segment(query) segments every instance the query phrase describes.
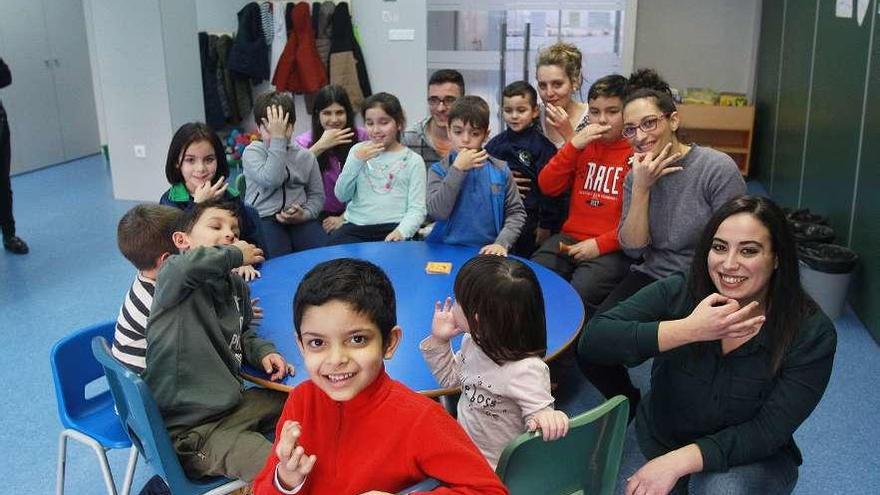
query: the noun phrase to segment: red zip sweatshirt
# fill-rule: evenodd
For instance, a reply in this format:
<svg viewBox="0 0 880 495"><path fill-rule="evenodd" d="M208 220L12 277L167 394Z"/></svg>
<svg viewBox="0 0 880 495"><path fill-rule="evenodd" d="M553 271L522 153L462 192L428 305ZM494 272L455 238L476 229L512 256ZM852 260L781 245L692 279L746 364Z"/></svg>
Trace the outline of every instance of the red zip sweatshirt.
<svg viewBox="0 0 880 495"><path fill-rule="evenodd" d="M350 401L335 402L310 381L304 382L291 391L276 428L276 445L284 422L288 420L298 421L303 429L298 444L304 448L306 455L317 455L315 465L298 494L357 495L372 490L396 493L427 478L434 478L444 485L429 492L433 494L509 494L477 448L455 420L438 404L391 379L383 370L376 380ZM274 485L275 471L279 460L273 451L253 485L255 495L280 494Z"/></svg>
<svg viewBox="0 0 880 495"><path fill-rule="evenodd" d="M583 150L579 150L568 141L539 173L538 186L545 195L556 196L570 190L571 195L568 216L562 227L562 233L580 241L595 237L601 255L620 249L617 230L622 211L624 179L629 172L632 150L625 138L611 143L598 140L587 145Z"/></svg>

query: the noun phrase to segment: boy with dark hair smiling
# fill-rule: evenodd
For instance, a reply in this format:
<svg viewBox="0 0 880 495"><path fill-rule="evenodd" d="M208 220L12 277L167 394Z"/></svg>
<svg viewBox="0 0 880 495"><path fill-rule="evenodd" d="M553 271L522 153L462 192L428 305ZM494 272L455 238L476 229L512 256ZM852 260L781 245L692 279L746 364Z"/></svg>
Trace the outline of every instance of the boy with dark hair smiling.
<svg viewBox="0 0 880 495"><path fill-rule="evenodd" d="M271 432L284 403L284 393L256 388L245 389L240 374L242 362L263 370L274 380L282 378L291 370L271 342L258 338L252 322L254 316L246 282L232 269L264 261L261 249L238 239L239 227L235 204L208 200L185 211L171 238L181 254L168 257L159 272L147 331L146 370L142 376L151 389L185 473L191 478L219 475L251 481L259 471L272 446L263 434Z"/></svg>
<svg viewBox="0 0 880 495"><path fill-rule="evenodd" d="M277 426L274 451L254 483L254 494L372 494L395 493L427 478L434 478L443 485L431 493L484 494L507 494L506 490L478 450L453 418L438 404L391 379L385 372L383 361L392 357L402 337L402 330L396 323L395 291L385 273L369 262L352 259L338 259L319 264L306 274L294 297L294 322L299 346L311 379L292 390Z"/></svg>

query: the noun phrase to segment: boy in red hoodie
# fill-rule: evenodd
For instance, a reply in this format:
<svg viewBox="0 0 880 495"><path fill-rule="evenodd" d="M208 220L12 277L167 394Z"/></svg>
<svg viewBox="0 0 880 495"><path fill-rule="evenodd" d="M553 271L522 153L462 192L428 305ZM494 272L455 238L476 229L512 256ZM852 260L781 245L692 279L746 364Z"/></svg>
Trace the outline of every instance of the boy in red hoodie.
<svg viewBox="0 0 880 495"><path fill-rule="evenodd" d="M539 174L538 183L544 195L555 196L570 191L571 195L568 215L560 233L545 241L531 259L554 271L571 283L581 297L588 311L597 307L626 274L630 261L619 248L617 229L622 210L624 178L629 171L632 152L630 145L621 135L623 124L622 111L627 79L619 75L610 75L599 79L589 88L588 101L590 124L575 135L548 163Z"/></svg>
<svg viewBox="0 0 880 495"><path fill-rule="evenodd" d="M458 424L440 405L393 380L386 374L382 360L392 358L403 333L396 323L396 306L394 290L387 276L374 264L354 259L338 259L319 264L305 276L294 297L294 320L299 346L311 379L292 390L276 427L276 439L273 451L254 483L254 494L333 494L346 495L395 493L430 477L442 485L431 493L444 494L504 494L508 493L479 451Z"/></svg>

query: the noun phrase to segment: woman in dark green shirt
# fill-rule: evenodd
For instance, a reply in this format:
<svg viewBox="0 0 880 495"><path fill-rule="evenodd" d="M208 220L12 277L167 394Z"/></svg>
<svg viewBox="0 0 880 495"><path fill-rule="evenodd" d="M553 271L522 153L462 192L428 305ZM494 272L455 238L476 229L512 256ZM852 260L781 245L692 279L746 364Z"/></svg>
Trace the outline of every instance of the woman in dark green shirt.
<svg viewBox="0 0 880 495"><path fill-rule="evenodd" d="M635 365L654 357L650 393L641 403L635 420L641 449L649 461L628 479L626 494L644 495L674 493L699 493L790 493L795 487L801 455L791 436L817 405L830 378L837 338L832 322L801 289L794 240L780 208L766 198L743 196L725 203L712 217L701 236L688 275L674 275L651 284L612 309L593 318L579 344L579 355L598 363Z"/></svg>

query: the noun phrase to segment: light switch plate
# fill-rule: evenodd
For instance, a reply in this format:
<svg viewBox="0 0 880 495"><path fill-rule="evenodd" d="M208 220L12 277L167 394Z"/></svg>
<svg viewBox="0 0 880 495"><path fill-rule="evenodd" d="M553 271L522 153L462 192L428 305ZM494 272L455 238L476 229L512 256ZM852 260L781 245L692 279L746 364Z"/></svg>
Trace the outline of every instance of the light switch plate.
<svg viewBox="0 0 880 495"><path fill-rule="evenodd" d="M414 40L415 36L415 29L388 29L388 39L391 41L410 41Z"/></svg>

